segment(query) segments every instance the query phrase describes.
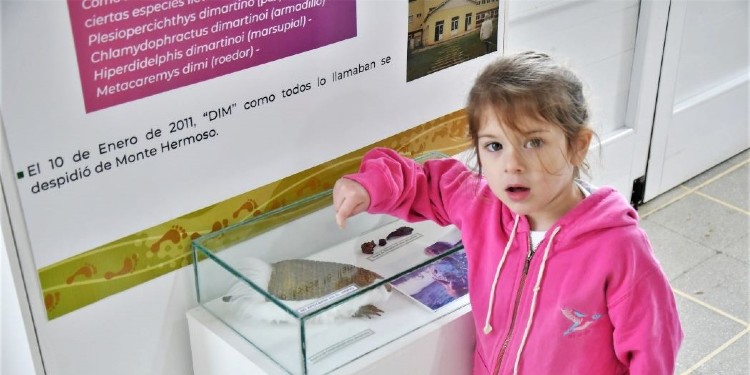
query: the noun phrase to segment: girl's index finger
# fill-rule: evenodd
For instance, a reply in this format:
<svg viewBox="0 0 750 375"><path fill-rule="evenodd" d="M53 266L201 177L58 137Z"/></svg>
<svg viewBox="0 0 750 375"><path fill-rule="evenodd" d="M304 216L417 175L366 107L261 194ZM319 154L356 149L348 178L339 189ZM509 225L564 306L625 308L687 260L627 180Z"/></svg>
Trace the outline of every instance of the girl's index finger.
<svg viewBox="0 0 750 375"><path fill-rule="evenodd" d="M347 218L360 213L366 210L366 202L361 200L351 199L354 197L344 197L340 205L336 211L336 221L341 229L345 228Z"/></svg>
<svg viewBox="0 0 750 375"><path fill-rule="evenodd" d="M335 209L336 214L335 217L337 224L341 230L345 228L346 219L350 216L350 212L347 212L348 208L346 206L346 198L343 198Z"/></svg>

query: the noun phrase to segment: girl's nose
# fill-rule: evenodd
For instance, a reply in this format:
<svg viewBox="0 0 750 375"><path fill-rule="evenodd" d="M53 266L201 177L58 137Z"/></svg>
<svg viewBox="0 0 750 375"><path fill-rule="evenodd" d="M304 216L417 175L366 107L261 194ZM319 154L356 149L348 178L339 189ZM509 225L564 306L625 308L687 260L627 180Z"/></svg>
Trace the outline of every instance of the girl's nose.
<svg viewBox="0 0 750 375"><path fill-rule="evenodd" d="M504 153L504 169L506 173L518 173L523 172L524 168L523 158L515 147L508 147Z"/></svg>

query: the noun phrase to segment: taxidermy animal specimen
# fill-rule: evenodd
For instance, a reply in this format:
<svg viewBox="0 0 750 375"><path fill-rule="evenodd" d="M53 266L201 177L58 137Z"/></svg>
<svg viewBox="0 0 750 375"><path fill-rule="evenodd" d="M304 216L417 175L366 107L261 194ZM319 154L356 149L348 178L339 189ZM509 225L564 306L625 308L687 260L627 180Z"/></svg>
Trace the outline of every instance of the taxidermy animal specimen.
<svg viewBox="0 0 750 375"><path fill-rule="evenodd" d="M314 303L318 299L353 284L360 288L368 286L382 277L374 272L348 264L301 259L285 260L269 264L257 258L249 257L243 259L235 268L258 286L280 300L291 309L296 310ZM297 319L250 287L243 281L237 281L221 300L233 304L236 312L241 316L271 322L293 322ZM308 321L321 323L330 322L340 318L379 316L383 311L374 305L386 301L392 290L391 284L385 284L333 307L313 317Z"/></svg>

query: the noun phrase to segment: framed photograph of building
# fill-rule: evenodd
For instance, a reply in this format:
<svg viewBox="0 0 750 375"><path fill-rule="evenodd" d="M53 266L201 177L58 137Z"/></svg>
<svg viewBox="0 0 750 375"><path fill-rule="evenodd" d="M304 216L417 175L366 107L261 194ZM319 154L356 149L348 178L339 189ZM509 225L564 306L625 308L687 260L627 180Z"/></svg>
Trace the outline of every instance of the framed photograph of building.
<svg viewBox="0 0 750 375"><path fill-rule="evenodd" d="M408 0L407 71L407 82L453 66L489 53L502 52L506 19L505 0Z"/></svg>

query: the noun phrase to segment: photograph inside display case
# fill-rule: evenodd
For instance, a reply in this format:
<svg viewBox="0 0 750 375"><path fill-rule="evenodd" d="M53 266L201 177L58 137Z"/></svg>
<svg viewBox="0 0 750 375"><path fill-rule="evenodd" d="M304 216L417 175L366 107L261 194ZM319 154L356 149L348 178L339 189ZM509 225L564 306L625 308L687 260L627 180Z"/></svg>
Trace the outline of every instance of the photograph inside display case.
<svg viewBox="0 0 750 375"><path fill-rule="evenodd" d="M330 372L439 318L468 304L468 300L460 285L466 279L465 259L458 230L454 227L441 227L431 222L408 223L388 216L363 214L353 218L343 231L334 226L332 208L328 207L272 230L214 253L199 244L194 249L210 258L196 267L199 301L205 308L288 372L314 374ZM332 240L321 239L321 233L331 233Z"/></svg>
<svg viewBox="0 0 750 375"><path fill-rule="evenodd" d="M392 282L393 286L399 291L412 298L421 305L433 311L437 310L449 305L456 300L468 294L468 260L464 249L462 249L443 258L403 275ZM436 249L447 250L448 243L440 241L427 249Z"/></svg>

